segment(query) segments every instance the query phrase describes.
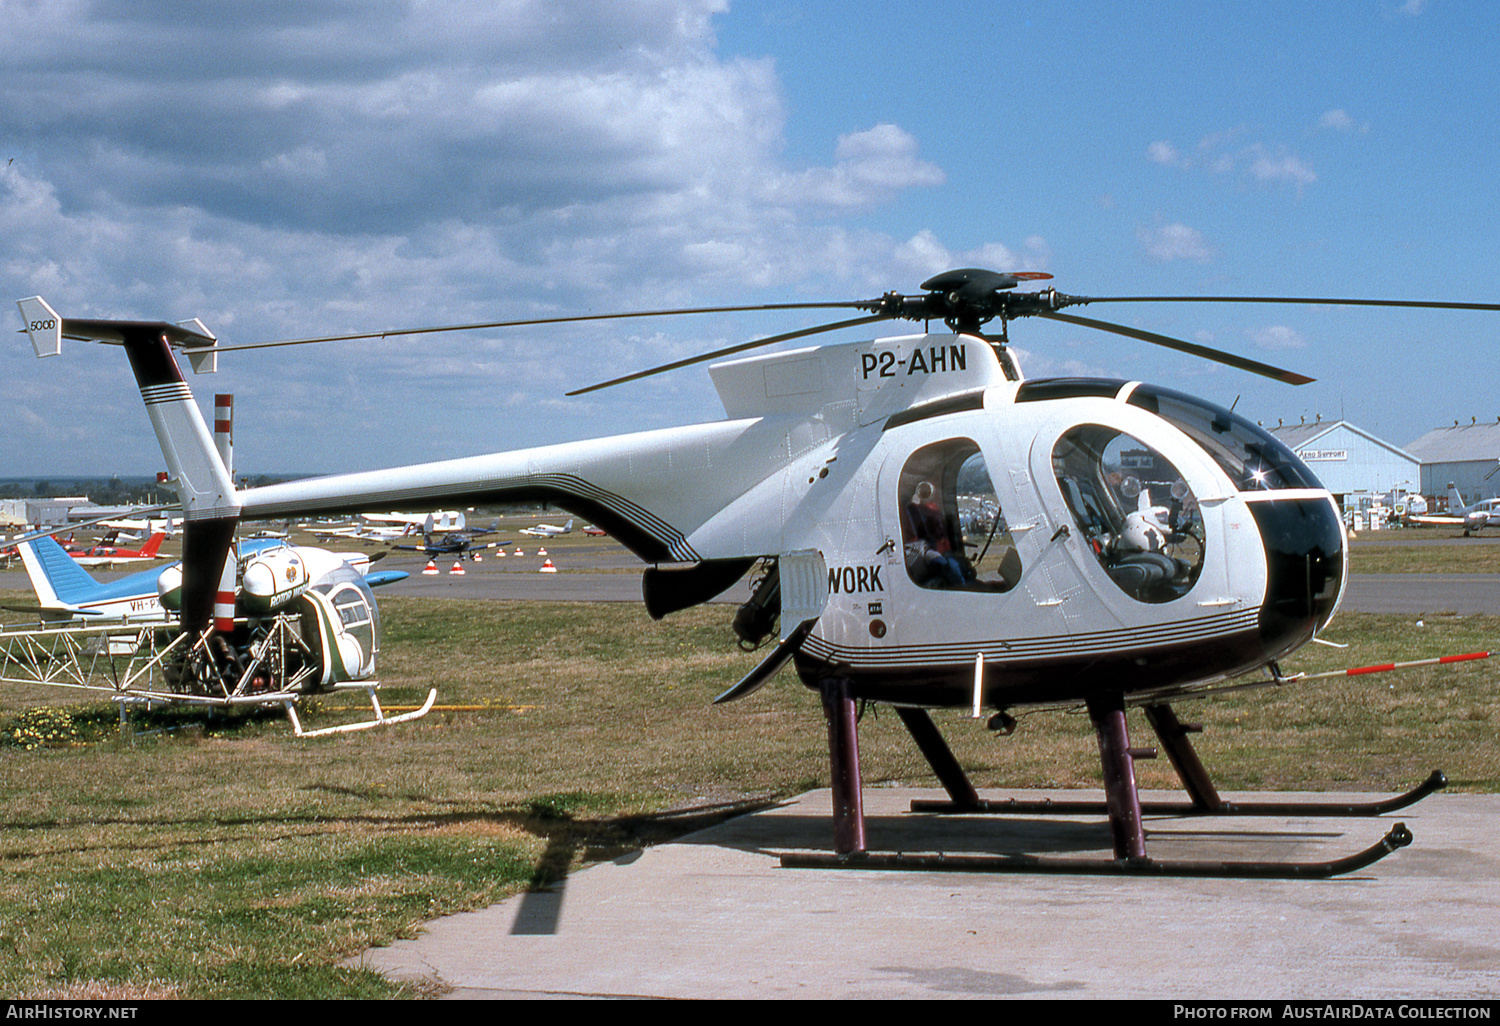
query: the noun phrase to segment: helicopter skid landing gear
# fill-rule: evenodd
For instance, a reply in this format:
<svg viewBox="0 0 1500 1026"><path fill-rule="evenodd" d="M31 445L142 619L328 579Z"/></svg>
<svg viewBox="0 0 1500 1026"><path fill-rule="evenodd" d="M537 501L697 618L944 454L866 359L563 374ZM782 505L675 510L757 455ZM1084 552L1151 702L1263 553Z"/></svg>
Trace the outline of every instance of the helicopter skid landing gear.
<svg viewBox="0 0 1500 1026"><path fill-rule="evenodd" d="M829 739L835 853L841 855L865 852L866 845L857 733L857 713L847 680L833 679L822 682L821 692Z"/></svg>
<svg viewBox="0 0 1500 1026"><path fill-rule="evenodd" d="M1355 854L1321 863L1159 860L1146 856L1142 815L1296 815L1365 816L1382 814L1409 805L1446 785L1446 777L1435 771L1422 785L1394 798L1365 803L1297 802L1231 803L1220 799L1186 736L1197 728L1185 727L1166 704L1148 707L1146 715L1193 800L1189 803L1141 802L1136 789L1134 759L1155 756L1155 751L1130 748L1122 694L1102 694L1088 703L1098 739L1107 801L993 801L980 799L928 714L922 709L898 707L896 711L950 796L950 801L913 801L913 812L968 814L1107 814L1115 853L1113 859L1062 858L1024 855L875 852L867 851L860 783L855 708L847 680L827 680L821 686L830 746L835 841L833 853L787 853L780 860L785 868L897 869L957 872L996 872L1301 879L1330 877L1364 868L1413 840L1404 823L1396 823L1379 842Z"/></svg>

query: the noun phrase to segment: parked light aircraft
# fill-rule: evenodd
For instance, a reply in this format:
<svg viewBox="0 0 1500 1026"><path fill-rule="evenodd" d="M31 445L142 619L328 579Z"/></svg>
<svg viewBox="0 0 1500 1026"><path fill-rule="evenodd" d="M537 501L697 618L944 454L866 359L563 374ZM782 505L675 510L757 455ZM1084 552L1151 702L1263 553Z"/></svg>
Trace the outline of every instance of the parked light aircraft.
<svg viewBox="0 0 1500 1026"><path fill-rule="evenodd" d="M1500 498L1483 499L1466 505L1454 482L1448 484L1448 512L1444 514L1409 515L1406 519L1408 523L1421 526L1439 526L1462 527L1465 538L1486 527L1500 527Z"/></svg>
<svg viewBox="0 0 1500 1026"><path fill-rule="evenodd" d="M169 514L163 518L136 518L130 517L109 519L98 522L107 529L134 532L138 538L143 531L148 537L150 533L162 532L171 537L175 531L173 517Z"/></svg>
<svg viewBox="0 0 1500 1026"><path fill-rule="evenodd" d="M123 343L187 515L181 628L190 636L211 628L215 593L233 570L225 555L239 521L350 512L398 500L473 505L542 500L595 522L644 560L644 605L655 618L709 600L761 563L754 595L736 616L735 630L748 645L781 635L765 661L718 700L751 694L788 662L822 698L829 729L837 863L914 865L898 855L876 864L865 843L856 727L859 702L894 706L959 810L985 808L925 710L954 707L989 714L991 727L1008 732L1019 709L1084 706L1096 728L1115 855L1100 871L1270 874L1264 864L1167 865L1147 858L1125 709L1141 706L1193 800L1185 811L1227 814L1171 705L1180 698L1251 683L1286 683L1278 663L1322 631L1336 612L1347 575L1345 532L1334 499L1296 455L1249 419L1174 389L1109 378L1025 380L1008 343L1008 321L1031 315L1125 335L1296 384L1311 380L1293 372L1145 331L1059 312L1079 303L1145 301L1147 297L1091 298L1011 289L1040 275L961 269L925 281L922 293L814 306L856 308L862 316L739 345L592 386L582 392L785 340L892 319L943 322L950 330L822 346L716 363L709 370L728 414L724 421L237 490L217 459L172 349L179 346L196 366L210 363L218 341L203 325L62 319L38 297L19 303L38 356L58 353L63 336ZM1496 304L1249 297L1148 297L1156 301L1284 302L1500 309ZM1402 826L1348 861L1279 867L1294 877L1347 871L1411 840ZM984 868L1042 870L1048 860L999 858ZM1442 784L1438 776L1397 801L1412 801ZM593 319L572 317L462 327Z"/></svg>
<svg viewBox="0 0 1500 1026"><path fill-rule="evenodd" d="M566 524L561 526L541 524L531 528L521 529L518 533L531 537L548 538L561 536L572 532L574 521L570 519Z"/></svg>
<svg viewBox="0 0 1500 1026"><path fill-rule="evenodd" d="M157 582L163 568L159 567L137 572L109 582L99 582L51 536L41 536L17 544L37 598L38 606L15 606L11 608L37 613L45 621L69 621L87 617L109 616L165 620L168 614L158 599Z"/></svg>
<svg viewBox="0 0 1500 1026"><path fill-rule="evenodd" d="M122 563L156 560L161 557L158 552L167 535L163 532L155 532L138 550L115 545L117 532L112 532L103 539L85 548L69 548L69 553L79 565L89 567L107 567Z"/></svg>
<svg viewBox="0 0 1500 1026"><path fill-rule="evenodd" d="M391 549L398 550L420 552L434 558L439 555L452 555L461 558L473 558L478 552L503 546L501 541L481 542L477 540L486 535L495 533L495 528L474 531L451 531L440 534L430 532L425 534L421 545L392 544Z"/></svg>
<svg viewBox="0 0 1500 1026"><path fill-rule="evenodd" d="M298 527L322 540L357 540L367 544L375 542L389 542L415 534L420 530L418 525L376 527L360 524L352 524L336 526L302 524Z"/></svg>
<svg viewBox="0 0 1500 1026"><path fill-rule="evenodd" d="M424 514L403 513L394 511L386 514L366 513L360 514L363 520L378 524L399 525L405 533L415 533L420 532L424 534L443 533L465 530L466 518L462 511L444 511L440 510Z"/></svg>
<svg viewBox="0 0 1500 1026"><path fill-rule="evenodd" d="M46 621L67 621L87 617L120 617L165 619L177 604L170 596L164 606L162 597L181 592L181 570L179 562L136 572L110 581L100 581L86 570L50 536L42 535L17 544L39 605L10 607L37 613ZM370 588L405 579L409 574L401 571L373 571L371 558L363 553L336 554L305 546L293 547L278 539L251 538L238 543L236 550L243 574L253 560L271 553L287 552L304 562L310 573L317 571L317 579L308 583L315 588L330 571L341 564L358 572ZM250 575L248 600L256 601L258 587L255 574Z"/></svg>

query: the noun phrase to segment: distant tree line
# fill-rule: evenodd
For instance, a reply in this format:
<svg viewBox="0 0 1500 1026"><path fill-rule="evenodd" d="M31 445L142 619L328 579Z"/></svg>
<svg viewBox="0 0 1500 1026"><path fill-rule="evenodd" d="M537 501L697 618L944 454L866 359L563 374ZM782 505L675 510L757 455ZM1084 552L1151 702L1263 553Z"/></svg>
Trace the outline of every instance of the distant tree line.
<svg viewBox="0 0 1500 1026"><path fill-rule="evenodd" d="M117 475L108 477L74 478L22 478L0 479L0 499L44 498L64 496L86 496L97 505L108 506L137 504L150 505L176 501L175 493L168 487L157 483L154 478L124 478ZM240 476L236 482L239 487L254 487L294 479L303 475L280 475L258 474Z"/></svg>

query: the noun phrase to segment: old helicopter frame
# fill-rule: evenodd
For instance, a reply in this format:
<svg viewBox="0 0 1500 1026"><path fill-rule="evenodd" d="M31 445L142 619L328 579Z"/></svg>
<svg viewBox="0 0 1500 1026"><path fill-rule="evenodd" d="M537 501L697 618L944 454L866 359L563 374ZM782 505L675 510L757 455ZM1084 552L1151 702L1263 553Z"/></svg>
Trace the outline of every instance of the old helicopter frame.
<svg viewBox="0 0 1500 1026"><path fill-rule="evenodd" d="M1403 825L1351 860L1315 864L1163 863L1147 858L1130 746L1124 709L1141 704L1191 796L1191 811L1224 814L1242 810L1219 800L1169 703L1263 670L1282 680L1277 661L1313 638L1335 613L1347 570L1343 526L1331 496L1286 447L1241 417L1188 396L1120 380L1025 381L1008 346L1008 321L1034 315L1121 334L1296 384L1304 375L1138 329L1059 313L1065 306L1110 301L1279 302L1497 310L1500 304L1254 297L1081 297L1011 290L1023 280L1051 277L968 269L929 278L919 296L890 293L875 300L725 309L855 308L866 315L763 339L603 382L575 394L782 341L888 320L943 321L952 332L828 345L712 366L727 421L236 491L215 455L172 349L209 368L220 351L436 331L697 312L657 311L401 330L225 347L200 323L63 320L39 298L19 302L38 356L56 354L63 336L123 343L187 514L182 629L202 630L229 581L224 555L239 521L346 512L377 505L541 498L602 525L644 560L645 607L656 617L712 598L763 558L774 561L736 628L757 643L780 617L781 639L761 665L719 700L747 695L788 662L824 697L834 792L834 855L822 865L875 865L865 841L858 762L856 706L867 700L893 705L959 810L983 809L925 709L956 706L995 709L991 725L1005 728L1011 707L1086 705L1098 736L1115 858L1091 869L1070 859L1066 871L1305 876L1347 871L1411 840ZM1018 576L963 580L951 591L928 591L909 568L912 540L897 495L914 460L953 489L959 456L989 452L1006 506L1006 549L1020 564ZM1130 546L1126 512L1107 522L1124 444L1167 476L1135 484L1140 516L1169 515L1145 548ZM1389 811L1442 786L1436 775L1406 795L1361 807L1366 815ZM890 857L877 864L964 869L951 857L930 861ZM999 859L976 869L1053 869L1033 859ZM1188 558L1164 550L1164 533L1175 538ZM935 643L913 640L922 629L943 634ZM980 332L998 317L999 334Z"/></svg>
<svg viewBox="0 0 1500 1026"><path fill-rule="evenodd" d="M436 700L436 689L430 689L424 706L392 717L381 709L374 674L379 644L379 613L371 588L408 577L405 572L369 572L371 558L361 555L352 558L275 539L248 539L235 545L226 563L233 565L234 591L226 597L227 615L196 633L182 630L176 613L183 572L177 563L107 583L97 582L43 531L17 541L41 605L15 608L39 614L41 622L0 625L0 683L71 689L108 695L118 706L122 734L133 735L131 711L169 705L215 710L261 708L282 710L297 737L312 737L408 722L425 716ZM305 729L295 707L306 699L344 692L361 692L372 707L371 718L330 727Z"/></svg>

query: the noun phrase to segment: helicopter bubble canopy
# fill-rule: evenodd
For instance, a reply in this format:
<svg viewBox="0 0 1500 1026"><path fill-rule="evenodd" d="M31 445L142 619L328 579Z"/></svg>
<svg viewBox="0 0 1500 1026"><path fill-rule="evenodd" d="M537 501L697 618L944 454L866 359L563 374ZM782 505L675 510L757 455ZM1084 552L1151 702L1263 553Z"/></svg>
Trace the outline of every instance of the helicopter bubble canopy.
<svg viewBox="0 0 1500 1026"><path fill-rule="evenodd" d="M1323 487L1306 465L1285 445L1264 429L1229 410L1190 395L1159 386L1140 384L1129 391L1128 403L1156 414L1176 426L1201 446L1225 472L1240 491L1284 490Z"/></svg>
<svg viewBox="0 0 1500 1026"><path fill-rule="evenodd" d="M1026 381L1017 391L1015 402L1044 401L1050 399L1089 397L1114 398L1161 417L1192 439L1217 463L1238 490L1249 492L1324 488L1313 473L1286 445L1261 427L1223 407L1194 396L1161 386L1106 378L1051 378Z"/></svg>

